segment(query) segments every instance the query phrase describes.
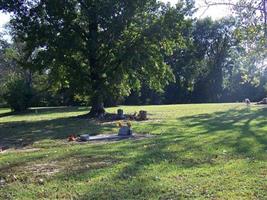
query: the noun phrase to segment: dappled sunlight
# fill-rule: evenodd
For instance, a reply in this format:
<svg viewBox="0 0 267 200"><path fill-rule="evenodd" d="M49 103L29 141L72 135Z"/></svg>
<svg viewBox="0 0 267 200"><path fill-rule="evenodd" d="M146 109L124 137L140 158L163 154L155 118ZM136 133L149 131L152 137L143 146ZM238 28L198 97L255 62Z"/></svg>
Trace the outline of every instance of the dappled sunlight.
<svg viewBox="0 0 267 200"><path fill-rule="evenodd" d="M8 109L1 109L0 107L0 125L1 123L14 122L31 122L36 121L51 120L61 118L65 118L78 116L87 113L89 110L89 108L83 107L54 107L48 108L50 107L44 108L31 108L30 110L20 113L16 113L12 112Z"/></svg>
<svg viewBox="0 0 267 200"><path fill-rule="evenodd" d="M65 110L63 109L60 113L58 109L46 111L42 114L36 114L39 116L35 116L35 114L24 115L20 116L11 116L15 119L7 122L0 119L0 135L1 139L0 143L5 143L9 145L22 146L27 146L36 142L47 140L62 139L66 140L69 135L73 134L77 135L89 133L92 135L98 134L99 132L104 133L111 133L115 126L115 124L99 125L94 122L87 119L82 119L75 117L80 114L81 114L78 108L73 108ZM22 122L20 118L24 120ZM34 119L31 118L34 116Z"/></svg>
<svg viewBox="0 0 267 200"><path fill-rule="evenodd" d="M260 152L263 152L267 150L267 138L265 133L267 121L266 119L267 113L267 108L262 108L256 109L247 109L237 110L233 109L226 112L217 112L210 115L205 114L180 118L177 120L182 120L190 130L191 129L197 134L198 132L205 135L206 138L210 138L208 146L216 145L225 147L230 149L241 154L246 154L250 155L261 156Z"/></svg>
<svg viewBox="0 0 267 200"><path fill-rule="evenodd" d="M201 195L206 198L213 196L223 200L225 194L221 190L227 191L228 198L240 196L239 192L241 187L244 196L252 196L246 188L256 188L262 192L258 196L263 195L266 184L262 183L267 174L265 166L267 158L266 153L267 142L266 133L266 108L253 107L249 109L241 105L222 106L224 110L217 103L217 107L213 105L184 106L167 106L159 113L157 107L148 107L151 114L157 121L152 119L145 122L133 122L133 131L139 133L148 133L155 136L141 140L125 140L113 142L93 143L68 143L65 139L69 133L79 134L89 132L93 134L112 133L118 131L114 123L98 123L85 118L69 117L62 117L63 111L60 118L50 120L1 123L0 130L10 133L10 136L1 132L1 137L14 141L18 138L31 139L28 144L28 148L36 148L34 152L28 151L9 152L2 154L0 161L0 175L6 177L11 174L15 174L18 180L8 179L7 189L12 190L16 184L27 184L27 188L20 188L20 192L29 196L36 193L45 198L47 194L52 198L74 198L79 199L121 197L127 196L134 199L141 197L150 198L155 198L160 194L162 198L176 197L189 198ZM165 119L164 109L172 115L169 120ZM38 185L38 179L44 179L44 185ZM44 194L41 189L57 192ZM127 106L128 112L135 109Z"/></svg>

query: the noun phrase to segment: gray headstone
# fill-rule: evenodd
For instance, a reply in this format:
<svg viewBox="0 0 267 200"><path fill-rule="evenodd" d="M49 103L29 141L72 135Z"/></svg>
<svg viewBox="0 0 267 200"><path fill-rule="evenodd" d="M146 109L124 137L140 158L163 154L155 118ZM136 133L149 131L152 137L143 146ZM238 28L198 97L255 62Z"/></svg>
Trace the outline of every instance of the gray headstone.
<svg viewBox="0 0 267 200"><path fill-rule="evenodd" d="M243 101L248 105L251 103L249 99L247 98Z"/></svg>
<svg viewBox="0 0 267 200"><path fill-rule="evenodd" d="M89 141L90 136L88 135L90 134L83 134L85 135L81 135L80 138L81 141Z"/></svg>
<svg viewBox="0 0 267 200"><path fill-rule="evenodd" d="M5 185L6 181L2 178L0 180L0 186L1 186Z"/></svg>
<svg viewBox="0 0 267 200"><path fill-rule="evenodd" d="M147 120L147 111L142 110L140 111L139 112L139 119L142 120Z"/></svg>
<svg viewBox="0 0 267 200"><path fill-rule="evenodd" d="M125 117L123 113L123 110L122 109L118 109L117 112L117 118L120 119L124 119Z"/></svg>
<svg viewBox="0 0 267 200"><path fill-rule="evenodd" d="M132 130L127 126L122 126L119 130L119 131L118 135L121 136L127 136L132 135Z"/></svg>

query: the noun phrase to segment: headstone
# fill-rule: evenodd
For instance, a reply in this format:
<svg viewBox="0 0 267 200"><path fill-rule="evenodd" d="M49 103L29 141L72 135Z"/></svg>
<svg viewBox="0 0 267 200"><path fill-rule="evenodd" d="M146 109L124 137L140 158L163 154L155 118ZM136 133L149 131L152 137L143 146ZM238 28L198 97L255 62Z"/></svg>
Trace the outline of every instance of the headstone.
<svg viewBox="0 0 267 200"><path fill-rule="evenodd" d="M7 150L9 147L7 146L0 146L0 152L3 151Z"/></svg>
<svg viewBox="0 0 267 200"><path fill-rule="evenodd" d="M117 112L117 119L124 119L125 117L123 113L123 110L122 109L118 109Z"/></svg>
<svg viewBox="0 0 267 200"><path fill-rule="evenodd" d="M0 186L6 185L4 184L6 183L5 179L1 178L0 181Z"/></svg>
<svg viewBox="0 0 267 200"><path fill-rule="evenodd" d="M262 101L261 101L257 103L258 105L261 104L267 104L267 98L263 98Z"/></svg>
<svg viewBox="0 0 267 200"><path fill-rule="evenodd" d="M139 120L147 120L147 111L142 110L140 111L139 112Z"/></svg>
<svg viewBox="0 0 267 200"><path fill-rule="evenodd" d="M85 135L81 135L80 138L81 141L89 141L90 136L88 135L90 134L83 134Z"/></svg>
<svg viewBox="0 0 267 200"><path fill-rule="evenodd" d="M244 100L247 105L249 105L251 103L249 99L247 98Z"/></svg>
<svg viewBox="0 0 267 200"><path fill-rule="evenodd" d="M100 113L102 114L99 114L98 118L101 120L104 119L105 114L104 113Z"/></svg>
<svg viewBox="0 0 267 200"><path fill-rule="evenodd" d="M127 126L122 126L119 130L119 131L118 135L121 136L128 136L132 135L132 131L131 128L130 128Z"/></svg>

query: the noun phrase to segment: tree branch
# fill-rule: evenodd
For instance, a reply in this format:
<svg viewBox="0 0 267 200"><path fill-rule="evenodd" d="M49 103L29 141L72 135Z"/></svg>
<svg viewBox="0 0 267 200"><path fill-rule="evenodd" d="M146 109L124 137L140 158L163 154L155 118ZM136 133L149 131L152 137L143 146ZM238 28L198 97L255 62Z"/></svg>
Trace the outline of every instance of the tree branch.
<svg viewBox="0 0 267 200"><path fill-rule="evenodd" d="M220 6L220 5L223 6L231 6L241 8L247 8L251 9L256 10L264 11L264 8L261 8L260 3L258 7L256 7L248 5L242 5L237 3L233 3L229 1L230 2L210 2L206 0L204 1L206 6L203 7Z"/></svg>

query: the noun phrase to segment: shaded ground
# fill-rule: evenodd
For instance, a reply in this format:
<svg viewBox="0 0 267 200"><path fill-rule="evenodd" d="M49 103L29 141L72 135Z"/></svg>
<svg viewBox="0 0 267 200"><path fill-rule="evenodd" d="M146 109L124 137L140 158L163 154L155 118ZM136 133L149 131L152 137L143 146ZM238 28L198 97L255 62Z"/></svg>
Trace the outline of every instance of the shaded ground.
<svg viewBox="0 0 267 200"><path fill-rule="evenodd" d="M6 118L11 119L10 121L6 120L0 121L0 146L7 146L19 148L25 147L39 141L46 140L66 140L67 137L72 134L77 136L84 134L96 135L102 133L106 133L111 134L117 132L117 126L116 121L121 121L114 118L115 114L107 114L108 118L103 120L96 120L86 117L89 109L88 108L70 107L54 107L52 108L35 108L23 113L14 113L7 110L0 113L0 118ZM55 117L52 116L56 113Z"/></svg>
<svg viewBox="0 0 267 200"><path fill-rule="evenodd" d="M61 107L63 108L40 108L36 113L36 109L26 113L15 115L9 112L0 113L0 115L8 117L12 120L8 121L0 122L0 136L1 140L0 143L18 147L24 147L32 144L39 141L46 140L59 140L66 139L69 135L73 134L77 135L86 134L94 135L98 133L111 132L115 125L116 124L110 124L102 125L98 124L94 121L87 119L80 118L76 117L85 112L89 112L87 108L67 108ZM53 117L54 113L58 116Z"/></svg>
<svg viewBox="0 0 267 200"><path fill-rule="evenodd" d="M77 120L73 117L84 113L86 110L76 108L60 113L60 110L46 114L38 114L38 117L28 115L12 117L4 117L0 119L0 136L9 139L17 137L34 137L28 146L41 149L40 151L2 154L0 161L0 177L6 180L6 184L0 188L0 199L115 199L266 199L267 193L267 107L253 107L249 109L239 104L200 104L198 105L149 106L144 108L150 113L151 121L143 122L133 122L133 128L137 132L154 134L158 136L142 140L120 141L108 144L91 144L79 145L59 142L65 137L65 132L85 133L89 130L95 133L107 133L118 130L114 124L93 124L89 121ZM141 107L122 107L125 111L131 113ZM45 179L43 185L38 182L39 178ZM23 125L11 128L19 122ZM2 132L7 130L11 133L7 135ZM113 112L118 108L111 108L109 112ZM16 175L16 180L11 176Z"/></svg>

